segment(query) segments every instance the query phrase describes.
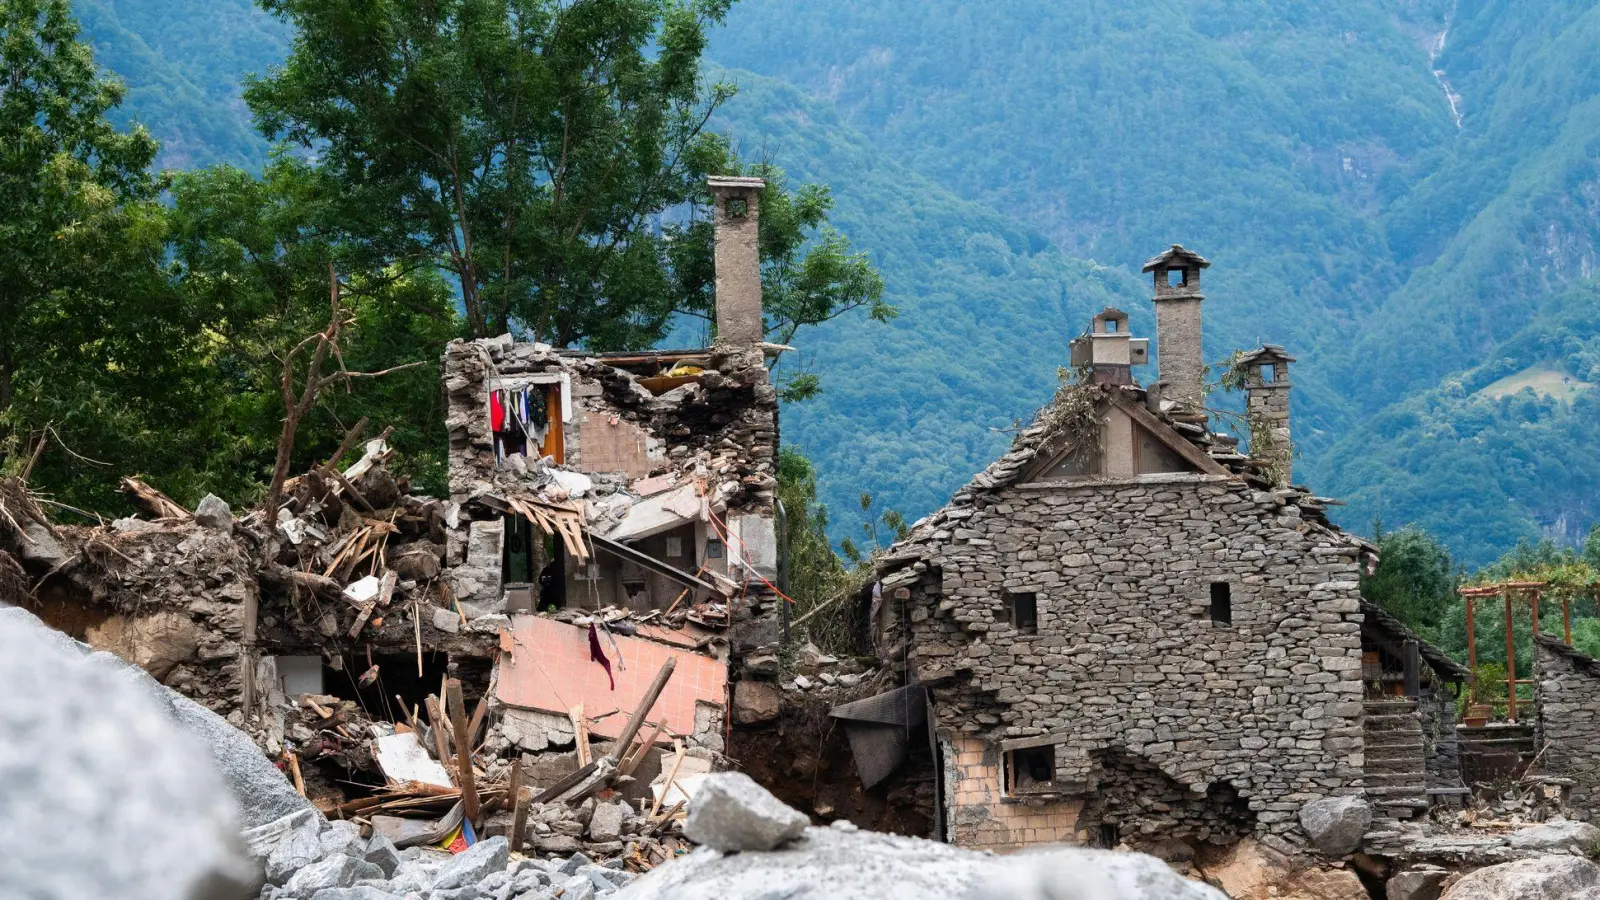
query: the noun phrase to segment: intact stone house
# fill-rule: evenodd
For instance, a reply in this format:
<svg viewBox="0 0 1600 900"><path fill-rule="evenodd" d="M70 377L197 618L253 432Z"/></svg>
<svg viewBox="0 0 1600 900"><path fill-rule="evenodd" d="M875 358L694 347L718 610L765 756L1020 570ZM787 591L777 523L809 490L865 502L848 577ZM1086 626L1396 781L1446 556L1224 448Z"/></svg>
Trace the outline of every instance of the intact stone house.
<svg viewBox="0 0 1600 900"><path fill-rule="evenodd" d="M1160 381L1140 388L1132 370L1147 361L1147 343L1128 334L1126 314L1107 309L1071 348L1080 383L1066 386L1004 454L911 531L881 562L874 623L879 648L926 687L941 784L938 833L958 844L1004 849L1057 841L1150 848L1161 842L1227 844L1250 834L1286 846L1304 846L1298 814L1310 800L1364 792L1367 687L1363 667L1377 643L1415 640L1375 620L1358 593L1358 574L1375 560L1375 548L1331 525L1322 511L1327 502L1290 483L1289 355L1271 346L1244 357L1243 388L1263 459L1241 454L1235 440L1211 432L1204 407L1200 276L1208 261L1176 245L1143 266L1154 277ZM1428 647L1433 684L1461 676ZM1397 708L1416 722L1416 704Z"/></svg>

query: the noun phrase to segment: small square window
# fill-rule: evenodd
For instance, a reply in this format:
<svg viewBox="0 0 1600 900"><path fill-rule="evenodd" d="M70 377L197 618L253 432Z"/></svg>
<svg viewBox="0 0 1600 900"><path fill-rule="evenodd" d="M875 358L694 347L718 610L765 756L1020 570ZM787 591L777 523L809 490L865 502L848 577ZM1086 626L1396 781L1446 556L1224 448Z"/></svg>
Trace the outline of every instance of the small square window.
<svg viewBox="0 0 1600 900"><path fill-rule="evenodd" d="M727 199L725 203L726 215L730 218L741 219L748 216L748 199L741 197Z"/></svg>
<svg viewBox="0 0 1600 900"><path fill-rule="evenodd" d="M1226 625L1232 624L1231 587L1227 582L1215 582L1210 585L1210 617L1214 623Z"/></svg>
<svg viewBox="0 0 1600 900"><path fill-rule="evenodd" d="M709 539L706 544L706 557L709 559L721 559L724 555L724 548L722 542L716 539Z"/></svg>
<svg viewBox="0 0 1600 900"><path fill-rule="evenodd" d="M1054 788L1055 749L1052 744L1038 747L1022 748L1009 751L1006 756L1007 794L1011 796L1048 791Z"/></svg>
<svg viewBox="0 0 1600 900"><path fill-rule="evenodd" d="M1173 287L1185 285L1185 269L1167 269L1167 285Z"/></svg>
<svg viewBox="0 0 1600 900"><path fill-rule="evenodd" d="M1008 592L1003 595L1003 602L1009 622L1019 633L1030 634L1037 633L1038 627L1037 598L1036 593L1014 593Z"/></svg>

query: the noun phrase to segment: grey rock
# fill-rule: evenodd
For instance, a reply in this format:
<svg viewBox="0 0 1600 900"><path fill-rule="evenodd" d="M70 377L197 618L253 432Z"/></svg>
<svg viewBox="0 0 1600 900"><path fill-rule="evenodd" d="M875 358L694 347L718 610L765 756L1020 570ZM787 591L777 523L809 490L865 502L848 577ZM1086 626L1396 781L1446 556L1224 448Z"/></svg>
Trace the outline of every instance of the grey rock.
<svg viewBox="0 0 1600 900"><path fill-rule="evenodd" d="M561 900L593 900L597 892L593 883L586 877L580 875L568 878L560 885L562 889Z"/></svg>
<svg viewBox="0 0 1600 900"><path fill-rule="evenodd" d="M1316 849L1328 856L1341 856L1355 851L1360 845L1362 838L1370 827L1372 819L1371 808L1363 798L1352 796L1325 797L1307 803L1300 809L1299 820Z"/></svg>
<svg viewBox="0 0 1600 900"><path fill-rule="evenodd" d="M546 887L529 890L519 894L514 895L515 900L555 900L557 888L551 887Z"/></svg>
<svg viewBox="0 0 1600 900"><path fill-rule="evenodd" d="M301 813L293 815L311 820L294 828L281 839L266 858L264 868L267 879L272 885L283 885L299 870L325 857L320 838L322 824L320 814L313 820Z"/></svg>
<svg viewBox="0 0 1600 900"><path fill-rule="evenodd" d="M209 749L214 763L241 810L241 824L247 828L263 825L299 811L313 808L308 800L297 793L285 775L269 762L252 740L221 717L202 706L144 676L144 680L153 694L166 702L174 720Z"/></svg>
<svg viewBox="0 0 1600 900"><path fill-rule="evenodd" d="M572 853L581 849L581 844L575 837L562 834L538 835L533 838L533 843L536 849L543 853L555 854Z"/></svg>
<svg viewBox="0 0 1600 900"><path fill-rule="evenodd" d="M390 879L389 889L402 895L412 892L421 892L430 887L433 881L433 873L426 867L406 859L392 875Z"/></svg>
<svg viewBox="0 0 1600 900"><path fill-rule="evenodd" d="M1557 852L1565 850L1586 853L1600 843L1600 828L1585 822L1562 819L1553 819L1540 824L1512 832L1508 837L1509 844L1513 849Z"/></svg>
<svg viewBox="0 0 1600 900"><path fill-rule="evenodd" d="M623 803L603 803L596 806L591 816L588 827L588 833L591 840L599 842L618 840L622 836L624 822L629 817L630 809Z"/></svg>
<svg viewBox="0 0 1600 900"><path fill-rule="evenodd" d="M461 623L459 615L450 610L435 607L432 614L432 619L434 627L439 630L451 634L460 632Z"/></svg>
<svg viewBox="0 0 1600 900"><path fill-rule="evenodd" d="M353 887L343 888L328 888L317 892L310 900L400 900L400 896L371 885L358 885Z"/></svg>
<svg viewBox="0 0 1600 900"><path fill-rule="evenodd" d="M1386 900L1439 900L1442 889L1442 883L1449 873L1444 869L1435 866L1419 865L1394 874L1385 884Z"/></svg>
<svg viewBox="0 0 1600 900"><path fill-rule="evenodd" d="M385 878L392 878L400 867L401 861L398 851L391 840L380 832L374 832L372 836L366 843L361 856L364 860L377 866L383 871Z"/></svg>
<svg viewBox="0 0 1600 900"><path fill-rule="evenodd" d="M1227 900L1219 890L1180 877L1160 861L1146 855L1074 848L1002 857L917 838L826 828L807 828L802 838L780 851L724 854L705 848L657 867L611 896L619 900L743 900L747 898L783 898L787 900L838 900L855 897L876 900L1097 900Z"/></svg>
<svg viewBox="0 0 1600 900"><path fill-rule="evenodd" d="M683 833L692 841L725 852L753 850L771 850L803 833L810 821L805 815L789 807L744 773L719 773L705 779L689 804Z"/></svg>
<svg viewBox="0 0 1600 900"><path fill-rule="evenodd" d="M319 836L323 857L342 853L360 858L365 847L360 835L360 828L352 821L334 821L329 823Z"/></svg>
<svg viewBox="0 0 1600 900"><path fill-rule="evenodd" d="M232 531L234 522L229 505L220 498L213 494L207 494L196 508L194 516L197 523L205 527L230 532Z"/></svg>
<svg viewBox="0 0 1600 900"><path fill-rule="evenodd" d="M622 885L622 881L616 877L618 872L599 866L590 865L582 868L578 874L589 879L598 892L612 892Z"/></svg>
<svg viewBox="0 0 1600 900"><path fill-rule="evenodd" d="M447 862L436 875L432 886L435 891L454 889L477 884L492 874L505 871L509 856L509 845L504 837L483 839Z"/></svg>
<svg viewBox="0 0 1600 900"><path fill-rule="evenodd" d="M556 874L567 876L575 875L582 867L593 864L591 859L581 853L573 853L571 857L561 863L556 870Z"/></svg>
<svg viewBox="0 0 1600 900"><path fill-rule="evenodd" d="M176 897L238 898L253 895L260 885L260 869L251 862L240 834L238 810L205 747L170 718L165 705L153 699L149 677L106 654L94 653L20 609L0 606L0 754L0 894L23 897L115 897L121 900L161 900Z"/></svg>
<svg viewBox="0 0 1600 900"><path fill-rule="evenodd" d="M1586 859L1564 855L1526 859L1480 869L1466 875L1443 895L1443 900L1600 900L1600 866Z"/></svg>
<svg viewBox="0 0 1600 900"><path fill-rule="evenodd" d="M340 852L298 870L283 887L281 896L305 900L310 900L320 891L331 888L347 888L355 886L356 882L371 879L381 879L382 873L378 867Z"/></svg>

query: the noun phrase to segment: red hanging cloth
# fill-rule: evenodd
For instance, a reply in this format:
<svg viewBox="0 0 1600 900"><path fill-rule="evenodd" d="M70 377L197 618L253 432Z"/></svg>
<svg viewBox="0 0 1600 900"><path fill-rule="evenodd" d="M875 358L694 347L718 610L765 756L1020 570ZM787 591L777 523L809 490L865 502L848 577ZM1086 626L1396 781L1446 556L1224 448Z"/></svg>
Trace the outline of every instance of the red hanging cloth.
<svg viewBox="0 0 1600 900"><path fill-rule="evenodd" d="M607 673L611 691L615 691L615 684L610 662L605 655L599 639L595 624L590 623L588 633L591 659L601 664Z"/></svg>

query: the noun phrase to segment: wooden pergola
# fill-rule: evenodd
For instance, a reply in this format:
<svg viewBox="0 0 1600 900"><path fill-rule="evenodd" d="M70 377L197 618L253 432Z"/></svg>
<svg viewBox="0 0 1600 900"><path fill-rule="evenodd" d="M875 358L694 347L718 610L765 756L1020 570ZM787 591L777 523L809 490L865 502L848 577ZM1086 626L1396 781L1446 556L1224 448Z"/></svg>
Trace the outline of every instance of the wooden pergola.
<svg viewBox="0 0 1600 900"><path fill-rule="evenodd" d="M1532 680L1520 681L1516 676L1516 660L1513 617L1513 605L1516 600L1526 598L1530 603L1533 634L1540 634L1540 604L1542 593L1550 584L1542 581L1512 581L1489 585L1459 588L1458 593L1465 601L1468 666L1471 671L1470 699L1474 704L1478 700L1475 629L1475 600L1485 597L1501 597L1504 605L1506 650L1507 656L1508 719L1514 723L1517 719L1517 687L1523 683L1532 684ZM1562 609L1564 640L1569 646L1572 642L1570 597L1562 594Z"/></svg>

